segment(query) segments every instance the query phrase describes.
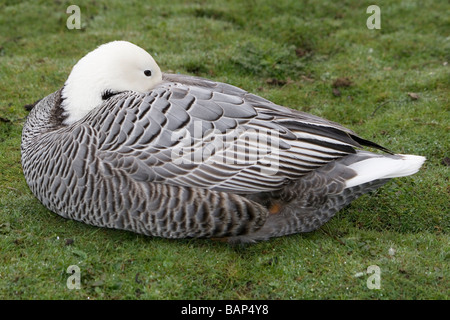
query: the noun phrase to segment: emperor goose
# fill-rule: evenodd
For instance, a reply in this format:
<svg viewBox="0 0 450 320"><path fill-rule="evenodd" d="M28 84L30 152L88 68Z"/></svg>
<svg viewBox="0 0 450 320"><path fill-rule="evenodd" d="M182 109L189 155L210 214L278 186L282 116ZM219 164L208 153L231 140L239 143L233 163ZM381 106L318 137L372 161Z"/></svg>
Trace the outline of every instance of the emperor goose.
<svg viewBox="0 0 450 320"><path fill-rule="evenodd" d="M391 154L379 145L359 137L352 131L336 123L305 113L281 106L231 85L190 76L163 73L152 57L144 49L125 41L115 41L100 46L81 59L73 68L63 87L36 103L29 115L23 129L21 150L24 175L31 190L44 206L63 217L102 227L127 230L151 236L171 238L222 238L232 242L252 242L290 234L315 230L325 223L339 210L361 195L379 187L391 178L411 175L418 171L426 158L420 156ZM382 155L360 150L364 145L385 151Z"/></svg>

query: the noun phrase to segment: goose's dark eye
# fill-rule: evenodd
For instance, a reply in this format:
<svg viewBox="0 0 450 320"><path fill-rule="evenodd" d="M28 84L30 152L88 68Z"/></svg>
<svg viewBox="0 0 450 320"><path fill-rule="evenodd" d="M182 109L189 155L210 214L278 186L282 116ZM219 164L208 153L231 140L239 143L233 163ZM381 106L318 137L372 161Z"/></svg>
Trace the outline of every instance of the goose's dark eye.
<svg viewBox="0 0 450 320"><path fill-rule="evenodd" d="M150 70L145 70L144 73L147 77L150 77L152 73L151 72Z"/></svg>

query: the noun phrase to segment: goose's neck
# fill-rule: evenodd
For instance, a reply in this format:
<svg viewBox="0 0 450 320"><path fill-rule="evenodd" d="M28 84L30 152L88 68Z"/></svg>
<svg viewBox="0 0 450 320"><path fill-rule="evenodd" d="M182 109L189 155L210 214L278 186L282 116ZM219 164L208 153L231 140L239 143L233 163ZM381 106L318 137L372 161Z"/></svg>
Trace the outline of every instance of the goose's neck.
<svg viewBox="0 0 450 320"><path fill-rule="evenodd" d="M101 92L101 87L107 87L103 79L96 77L87 78L85 77L78 77L78 79L71 73L62 90L61 91L61 98L62 96L61 106L64 112L65 119L64 120L64 124L69 125L81 119L93 109L102 103L102 96L108 92Z"/></svg>
<svg viewBox="0 0 450 320"><path fill-rule="evenodd" d="M26 148L35 139L39 139L40 135L50 131L53 131L66 125L62 124L64 120L63 109L61 106L62 99L61 94L61 90L59 90L44 98L37 103L30 112L24 125L22 132L22 149Z"/></svg>

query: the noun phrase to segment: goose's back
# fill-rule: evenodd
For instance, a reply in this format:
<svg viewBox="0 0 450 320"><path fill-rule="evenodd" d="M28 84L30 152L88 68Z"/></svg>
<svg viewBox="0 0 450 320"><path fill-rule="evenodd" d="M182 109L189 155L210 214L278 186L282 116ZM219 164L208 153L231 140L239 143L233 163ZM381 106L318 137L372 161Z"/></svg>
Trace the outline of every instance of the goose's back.
<svg viewBox="0 0 450 320"><path fill-rule="evenodd" d="M313 170L333 160L355 152L355 148L359 146L351 131L326 120L282 107L232 86L189 77L182 82L180 78L172 75L174 81L167 81L147 95L127 92L113 97L82 121L95 131L97 150L96 158L100 160L105 172L119 170L134 180L223 191L242 194L273 191Z"/></svg>

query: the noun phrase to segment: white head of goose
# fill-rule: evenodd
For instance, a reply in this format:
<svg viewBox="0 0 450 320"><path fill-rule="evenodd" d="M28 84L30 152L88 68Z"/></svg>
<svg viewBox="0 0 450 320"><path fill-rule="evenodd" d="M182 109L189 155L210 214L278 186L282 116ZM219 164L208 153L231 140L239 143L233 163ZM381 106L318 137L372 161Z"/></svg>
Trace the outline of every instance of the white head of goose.
<svg viewBox="0 0 450 320"><path fill-rule="evenodd" d="M61 95L63 99L62 106L67 115L65 120L65 124L70 124L80 119L110 96L119 92L128 91L134 91L144 93L148 92L154 87L162 81L162 75L159 67L151 55L141 48L129 42L123 41L115 41L102 45L79 60L72 70L65 84Z"/></svg>
<svg viewBox="0 0 450 320"><path fill-rule="evenodd" d="M63 88L38 101L27 118L22 135L22 164L25 177L30 189L45 207L61 216L101 227L121 229L148 235L169 238L222 238L232 242L252 242L290 234L315 230L332 218L336 212L364 193L374 190L392 178L410 175L418 171L426 158L420 156L392 154L379 145L359 137L352 131L338 124L309 114L283 107L231 85L195 77L162 73L153 58L141 48L124 41L115 41L101 46L81 59L74 67ZM362 150L363 145L383 150L380 154Z"/></svg>

